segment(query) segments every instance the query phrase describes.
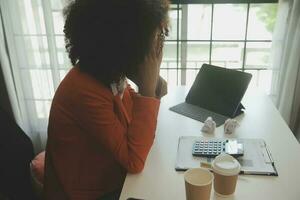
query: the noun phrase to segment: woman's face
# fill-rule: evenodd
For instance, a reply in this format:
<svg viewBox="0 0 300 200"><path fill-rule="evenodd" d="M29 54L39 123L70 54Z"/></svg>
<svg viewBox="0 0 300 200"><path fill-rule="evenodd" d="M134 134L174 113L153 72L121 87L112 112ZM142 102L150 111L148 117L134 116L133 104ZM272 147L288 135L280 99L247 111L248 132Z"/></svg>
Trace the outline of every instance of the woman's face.
<svg viewBox="0 0 300 200"><path fill-rule="evenodd" d="M169 29L160 27L155 30L151 39L150 40L150 48L155 48L156 50L156 54L157 56L161 56L162 53L163 55L163 50L165 38L168 34L168 30ZM128 73L127 76L129 79L134 80L138 73L138 71L137 70L142 70L142 67L144 66L137 66L139 67L135 70Z"/></svg>

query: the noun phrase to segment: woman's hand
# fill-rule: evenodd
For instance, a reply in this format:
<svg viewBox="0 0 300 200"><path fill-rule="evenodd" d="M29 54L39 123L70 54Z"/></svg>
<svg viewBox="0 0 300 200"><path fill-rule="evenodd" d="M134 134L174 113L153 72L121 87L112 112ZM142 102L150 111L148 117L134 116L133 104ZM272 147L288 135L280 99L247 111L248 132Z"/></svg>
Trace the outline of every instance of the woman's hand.
<svg viewBox="0 0 300 200"><path fill-rule="evenodd" d="M160 76L159 77L156 89L156 98L160 99L167 94L168 90L167 86L167 82Z"/></svg>
<svg viewBox="0 0 300 200"><path fill-rule="evenodd" d="M161 66L162 56L162 48L163 40L162 42L157 31L154 38L153 44L150 51L149 55L147 55L143 63L140 67L138 72L137 75L136 81L133 80L137 85L139 88L139 93L144 96L151 97L156 97L156 90L159 78L160 64Z"/></svg>

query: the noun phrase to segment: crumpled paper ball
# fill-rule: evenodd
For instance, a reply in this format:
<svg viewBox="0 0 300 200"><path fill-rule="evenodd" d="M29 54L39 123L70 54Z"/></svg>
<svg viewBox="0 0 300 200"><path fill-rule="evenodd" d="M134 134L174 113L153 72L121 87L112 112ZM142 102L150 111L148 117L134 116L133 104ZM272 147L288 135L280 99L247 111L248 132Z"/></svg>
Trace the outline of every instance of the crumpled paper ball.
<svg viewBox="0 0 300 200"><path fill-rule="evenodd" d="M224 130L225 134L230 134L234 133L237 127L239 127L239 124L237 120L233 119L227 119L224 124Z"/></svg>
<svg viewBox="0 0 300 200"><path fill-rule="evenodd" d="M201 130L201 131L207 133L213 133L215 131L216 125L215 121L211 118L213 117L208 117L205 121L203 126Z"/></svg>

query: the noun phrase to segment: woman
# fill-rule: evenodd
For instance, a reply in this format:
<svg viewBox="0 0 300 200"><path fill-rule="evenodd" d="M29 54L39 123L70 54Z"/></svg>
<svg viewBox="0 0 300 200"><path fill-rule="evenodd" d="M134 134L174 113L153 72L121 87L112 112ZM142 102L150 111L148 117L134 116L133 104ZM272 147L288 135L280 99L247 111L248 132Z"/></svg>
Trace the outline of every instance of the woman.
<svg viewBox="0 0 300 200"><path fill-rule="evenodd" d="M113 197L117 199L127 173L138 173L142 171L148 153L153 143L160 98L166 94L166 83L159 75L164 37L167 33L168 18L167 16L169 3L165 0L111 0L107 1L93 0L75 0L70 3L65 10L66 21L64 28L66 47L71 61L74 66L61 83L56 92L52 103L49 120L45 170L45 198L59 200L67 199L90 200ZM126 78L128 78L138 86L139 92L134 92L127 83Z"/></svg>

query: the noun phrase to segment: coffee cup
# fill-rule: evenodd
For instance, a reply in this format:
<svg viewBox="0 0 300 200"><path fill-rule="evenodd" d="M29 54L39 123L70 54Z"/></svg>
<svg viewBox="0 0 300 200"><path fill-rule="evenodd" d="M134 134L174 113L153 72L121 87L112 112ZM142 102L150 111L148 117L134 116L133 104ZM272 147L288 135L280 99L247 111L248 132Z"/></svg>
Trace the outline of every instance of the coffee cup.
<svg viewBox="0 0 300 200"><path fill-rule="evenodd" d="M214 189L217 195L224 197L226 197L234 194L237 182L238 175L240 171L241 167L240 163L233 157L227 154L220 154L219 156L215 157L214 161L212 163L212 167L214 175Z"/></svg>
<svg viewBox="0 0 300 200"><path fill-rule="evenodd" d="M209 200L210 198L211 192L212 182L214 178L213 174L207 169L201 168L193 168L195 169L190 169L185 172L184 175L186 194L186 199L189 200Z"/></svg>

